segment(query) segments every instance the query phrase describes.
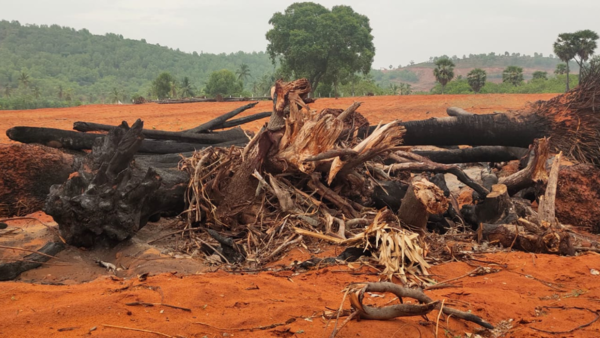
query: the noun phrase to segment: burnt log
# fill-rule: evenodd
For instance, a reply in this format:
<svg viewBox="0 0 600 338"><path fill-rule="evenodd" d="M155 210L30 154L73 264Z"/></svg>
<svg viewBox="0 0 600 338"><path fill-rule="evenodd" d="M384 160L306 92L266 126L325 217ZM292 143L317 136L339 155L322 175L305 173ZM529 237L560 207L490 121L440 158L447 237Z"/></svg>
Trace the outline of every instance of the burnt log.
<svg viewBox="0 0 600 338"><path fill-rule="evenodd" d="M24 143L31 143L40 144L56 148L62 148L76 150L92 149L96 139L105 137L105 134L91 134L50 128L24 127L19 126L8 129L6 133L8 137L12 140ZM231 140L226 142L215 144L186 143L180 142L149 140L143 140L138 148L138 152L147 153L167 154L171 153L188 152L205 148L209 146L219 146L242 145L247 143L247 139L243 139Z"/></svg>
<svg viewBox="0 0 600 338"><path fill-rule="evenodd" d="M414 150L411 152L427 158L434 162L447 164L460 163L489 162L503 162L520 159L528 154L528 149L519 147L495 146L478 146L473 148L442 150L438 151L432 150Z"/></svg>
<svg viewBox="0 0 600 338"><path fill-rule="evenodd" d="M92 152L82 162L75 173L64 184L52 186L43 210L58 223L61 236L71 245L89 247L99 244L111 245L130 238L151 219L164 213L177 214L185 208L183 198L189 179L187 173L172 169L154 169L142 160L133 161L134 155L142 145L143 139L142 131L143 123L138 119L129 130L121 126L110 131L107 137L96 139Z"/></svg>
<svg viewBox="0 0 600 338"><path fill-rule="evenodd" d="M485 114L487 115L456 116L401 122L406 130L403 140L403 145L423 145L446 146L461 145L484 146L491 146L528 147L536 139L551 135L551 121L535 114L520 116L511 116L504 114ZM368 133L373 132L377 126L370 126Z"/></svg>
<svg viewBox="0 0 600 338"><path fill-rule="evenodd" d="M205 144L216 144L247 138L245 134L241 128L235 128L233 129L217 133L206 133L200 134L185 132L178 132L144 129L142 132L145 138L160 140L170 140L182 142ZM81 132L100 131L109 131L117 127L109 125L88 122L83 122L79 121L74 123L73 129ZM121 124L128 125L124 120Z"/></svg>

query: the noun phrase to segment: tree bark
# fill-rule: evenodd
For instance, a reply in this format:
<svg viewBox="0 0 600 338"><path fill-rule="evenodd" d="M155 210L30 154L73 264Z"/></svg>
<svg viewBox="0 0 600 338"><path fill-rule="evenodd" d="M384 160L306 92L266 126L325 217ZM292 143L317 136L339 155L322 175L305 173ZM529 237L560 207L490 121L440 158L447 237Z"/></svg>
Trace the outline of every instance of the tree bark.
<svg viewBox="0 0 600 338"><path fill-rule="evenodd" d="M132 162L134 155L141 146L143 138L142 132L143 124L139 119L128 131L123 126L110 131L107 137L98 139L91 154L87 156L76 172L64 184L52 186L43 210L58 222L61 235L71 245L89 247L99 244L114 244L131 237L152 218L163 213L176 214L183 211L184 205L183 197L189 180L187 173L176 170L162 170L150 168L143 160Z"/></svg>
<svg viewBox="0 0 600 338"><path fill-rule="evenodd" d="M411 230L422 232L426 231L427 221L430 214L442 214L448 209L448 202L442 190L432 183L424 179L418 181L413 181L407 191L402 201L398 214L399 219L408 225Z"/></svg>
<svg viewBox="0 0 600 338"><path fill-rule="evenodd" d="M469 116L476 115L463 109L458 107L448 107L446 111L448 116Z"/></svg>
<svg viewBox="0 0 600 338"><path fill-rule="evenodd" d="M104 134L92 134L49 128L25 127L14 127L7 130L7 136L12 140L24 143L35 143L57 148L62 148L75 150L92 149L95 139L104 137ZM242 145L246 144L247 140L240 139L216 144L210 144L188 143L163 141L149 140L143 140L138 150L140 153L150 153L163 154L184 152L188 152L204 148L210 146L219 146Z"/></svg>
<svg viewBox="0 0 600 338"><path fill-rule="evenodd" d="M526 156L528 152L528 148L499 146L481 146L462 149L452 149L443 151L427 150L412 150L412 152L419 155L427 158L434 162L447 164L460 163L487 162L503 162L521 159L522 157Z"/></svg>
<svg viewBox="0 0 600 338"><path fill-rule="evenodd" d="M191 129L186 130L183 132L194 133L200 133L209 131L213 129L217 129L218 127L222 125L229 119L237 115L246 110L254 107L259 102L254 102L249 104L248 104L238 108L228 113L222 115L199 126Z"/></svg>
<svg viewBox="0 0 600 338"><path fill-rule="evenodd" d="M184 132L177 132L145 129L142 131L143 135L147 138L158 140L172 140L176 141L203 144L217 144L234 140L247 139L246 135L241 128L235 128L233 129L217 133L206 133L200 134ZM81 132L100 131L109 131L117 127L114 126L89 122L74 122L73 129ZM127 123L123 120L122 125L127 126Z"/></svg>
<svg viewBox="0 0 600 338"><path fill-rule="evenodd" d="M475 206L475 214L478 223L498 223L509 215L512 207L512 203L508 194L507 186L500 184L492 186L492 191L488 194L483 202Z"/></svg>
<svg viewBox="0 0 600 338"><path fill-rule="evenodd" d="M423 145L446 146L458 145L489 146L494 145L499 146L522 147L528 147L535 139L550 135L550 122L544 118L534 114L518 117L510 117L504 114L489 114L485 115L479 115L435 118L424 120L401 122L406 129L402 145ZM374 130L376 126L370 126L369 134Z"/></svg>

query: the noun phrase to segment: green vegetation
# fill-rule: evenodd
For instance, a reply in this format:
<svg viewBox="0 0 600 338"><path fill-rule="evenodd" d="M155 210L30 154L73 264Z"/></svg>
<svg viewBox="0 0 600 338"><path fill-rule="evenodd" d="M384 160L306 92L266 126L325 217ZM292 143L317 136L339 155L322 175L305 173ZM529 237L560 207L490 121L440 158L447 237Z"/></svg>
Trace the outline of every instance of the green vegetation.
<svg viewBox="0 0 600 338"><path fill-rule="evenodd" d="M304 77L310 81L314 91L322 91L319 85L331 86L337 90L337 86L349 82L356 73L368 74L375 54L369 19L365 16L355 12L348 6L335 6L330 10L321 5L309 2L291 4L283 13L277 11L268 22L274 27L265 34L268 41L267 51L274 62L280 58L283 73L289 77L297 78Z"/></svg>
<svg viewBox="0 0 600 338"><path fill-rule="evenodd" d="M435 63L436 68L432 71L437 81L441 84L442 88L442 94L444 94L444 89L447 83L451 81L454 77L454 69L455 65L450 59L446 58L439 58Z"/></svg>
<svg viewBox="0 0 600 338"><path fill-rule="evenodd" d="M214 72L211 74L208 82L204 90L208 95L215 96L220 95L224 97L231 95L243 95L243 85L242 81L237 79L234 73L226 69L222 69L222 70ZM249 96L248 94L243 96Z"/></svg>
<svg viewBox="0 0 600 338"><path fill-rule="evenodd" d="M470 71L467 76L467 81L470 87L475 93L479 93L481 89L485 85L486 81L487 73L483 70L479 68L477 68Z"/></svg>
<svg viewBox="0 0 600 338"><path fill-rule="evenodd" d="M547 72L537 71L532 74L532 80L546 80L548 79L547 74L548 74Z"/></svg>
<svg viewBox="0 0 600 338"><path fill-rule="evenodd" d="M237 70L243 64L247 65L251 74L260 79L264 75L271 77L275 68L265 52L221 54L186 53L166 47L128 39L116 34L94 35L85 29L80 30L54 25L22 25L17 22L0 21L0 96L0 109L22 109L71 106L87 103L109 103L113 101L115 87L119 95L119 101L128 103L134 95L155 98L152 89L153 81L163 72L167 72L180 82L187 75L190 86L203 89L212 72L222 69ZM246 90L251 91L252 83L246 83Z"/></svg>
<svg viewBox="0 0 600 338"><path fill-rule="evenodd" d="M509 83L515 86L521 85L523 82L523 70L521 67L513 66L509 66L503 71L502 75L502 79L503 83Z"/></svg>
<svg viewBox="0 0 600 338"><path fill-rule="evenodd" d="M479 92L484 94L495 93L527 94L536 93L559 93L564 90L566 75L558 75L548 78L548 80L531 80L518 86L515 86L511 83L498 83L486 82ZM449 82L444 90L444 94L465 94L474 93L474 90L469 86L468 79L462 79ZM442 89L440 84L437 84L429 93L418 93L421 94L442 94ZM577 78L571 77L569 86L574 87L578 84Z"/></svg>
<svg viewBox="0 0 600 338"><path fill-rule="evenodd" d="M573 59L576 61L580 68L578 80L581 81L582 71L586 61L590 58L597 46L596 40L600 37L596 32L589 30L582 30L574 33L563 33L559 35L553 46L556 54L561 60L567 62L566 71L566 90L569 90L569 67L568 62Z"/></svg>

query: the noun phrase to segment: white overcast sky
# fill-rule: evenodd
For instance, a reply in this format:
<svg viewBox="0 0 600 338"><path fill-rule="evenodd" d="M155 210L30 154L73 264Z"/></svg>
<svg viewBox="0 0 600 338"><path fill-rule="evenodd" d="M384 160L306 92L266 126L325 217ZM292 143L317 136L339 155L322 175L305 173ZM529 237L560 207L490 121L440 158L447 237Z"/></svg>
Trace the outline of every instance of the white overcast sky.
<svg viewBox="0 0 600 338"><path fill-rule="evenodd" d="M370 19L376 52L373 68L405 65L411 60L418 62L428 60L430 56L487 53L517 52L531 55L536 52L546 55L552 53L552 44L559 33L587 29L600 32L600 0L565 1L561 0L402 0L356 0L344 1L316 0L328 8L342 4L351 6L356 12L366 15ZM265 51L267 43L265 34L270 28L268 22L273 13L282 11L295 1L275 0L96 0L0 0L0 20L18 20L22 24L56 24L80 29L87 28L93 34L117 33L131 39L140 39L188 52L219 53Z"/></svg>

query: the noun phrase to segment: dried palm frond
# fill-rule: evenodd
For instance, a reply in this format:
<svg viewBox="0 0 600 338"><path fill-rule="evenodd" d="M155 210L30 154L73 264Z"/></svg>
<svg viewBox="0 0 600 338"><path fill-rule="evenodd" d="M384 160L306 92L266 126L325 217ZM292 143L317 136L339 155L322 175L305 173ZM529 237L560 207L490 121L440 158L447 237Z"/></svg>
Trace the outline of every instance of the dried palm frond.
<svg viewBox="0 0 600 338"><path fill-rule="evenodd" d="M363 243L365 250L369 249L374 252L373 255L380 265L384 266L383 273L390 281L394 275L399 278L404 284L408 283L407 275L417 276L427 276L429 265L425 260L426 245L418 233L397 227L391 225L383 219L388 210L384 209L378 212L373 221L365 230Z"/></svg>

